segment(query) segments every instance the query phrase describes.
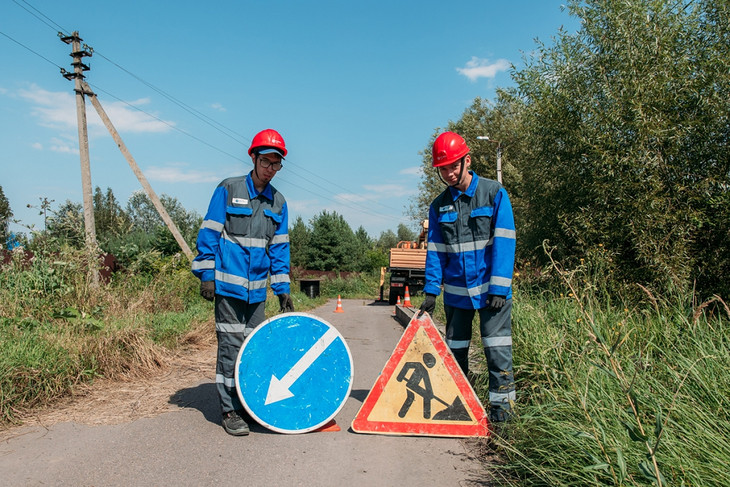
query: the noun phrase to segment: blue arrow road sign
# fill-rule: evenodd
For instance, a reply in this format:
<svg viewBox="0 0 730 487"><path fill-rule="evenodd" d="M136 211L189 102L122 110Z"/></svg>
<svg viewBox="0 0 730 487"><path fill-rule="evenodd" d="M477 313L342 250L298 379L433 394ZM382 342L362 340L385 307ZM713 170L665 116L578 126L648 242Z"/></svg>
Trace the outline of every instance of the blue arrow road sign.
<svg viewBox="0 0 730 487"><path fill-rule="evenodd" d="M349 395L352 386L353 368L351 353L344 339L334 327L318 317L304 313L286 313L274 317L259 325L246 339L238 355L235 372L236 387L241 402L254 419L271 430L283 433L301 433L312 431L325 425L339 412Z"/></svg>

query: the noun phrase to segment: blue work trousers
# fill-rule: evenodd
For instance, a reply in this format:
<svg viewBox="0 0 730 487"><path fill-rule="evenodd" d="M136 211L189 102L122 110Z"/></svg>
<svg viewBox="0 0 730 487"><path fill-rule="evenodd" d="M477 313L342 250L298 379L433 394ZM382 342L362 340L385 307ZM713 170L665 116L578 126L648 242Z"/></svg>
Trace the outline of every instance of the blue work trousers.
<svg viewBox="0 0 730 487"><path fill-rule="evenodd" d="M512 299L508 299L504 307L497 311L491 311L486 308L479 309L479 320L482 345L486 358L489 377L489 399L491 407L496 407L510 410L515 398L515 387L513 373L511 323L511 317ZM446 324L446 342L465 375L468 377L469 369L468 354L472 336L472 323L476 310L457 308L445 304Z"/></svg>
<svg viewBox="0 0 730 487"><path fill-rule="evenodd" d="M245 339L265 318L265 302L253 303L230 297L215 294L215 310L216 332L218 344L216 371L216 386L220 400L221 411L224 415L231 411L242 411L243 407L239 399L235 384L235 367L240 349Z"/></svg>

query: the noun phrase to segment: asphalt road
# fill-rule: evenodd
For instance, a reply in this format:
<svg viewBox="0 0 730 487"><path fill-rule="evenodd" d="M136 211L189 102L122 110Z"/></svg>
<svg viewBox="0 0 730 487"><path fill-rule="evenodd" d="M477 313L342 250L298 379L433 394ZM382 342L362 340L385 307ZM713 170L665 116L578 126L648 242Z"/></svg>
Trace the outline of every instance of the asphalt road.
<svg viewBox="0 0 730 487"><path fill-rule="evenodd" d="M484 467L476 457L476 440L468 439L357 434L349 426L402 335L403 327L393 318L393 307L362 300L342 300L344 313L334 313L335 300L309 312L329 322L344 336L353 357L354 379L350 397L334 419L342 430L291 435L275 433L259 425L253 425L249 437L234 437L226 434L220 425L220 417L214 385L209 378L203 377L172 395L168 401L180 406L157 416L114 425L92 426L71 422L61 422L49 427L29 426L21 428L0 444L0 486L71 485L76 486L159 485L334 486L464 486L489 485Z"/></svg>

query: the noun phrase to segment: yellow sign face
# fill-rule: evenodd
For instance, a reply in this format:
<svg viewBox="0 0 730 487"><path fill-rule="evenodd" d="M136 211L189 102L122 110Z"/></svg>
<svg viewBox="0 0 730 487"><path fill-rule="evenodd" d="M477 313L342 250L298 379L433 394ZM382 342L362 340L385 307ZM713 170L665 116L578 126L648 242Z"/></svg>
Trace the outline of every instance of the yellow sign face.
<svg viewBox="0 0 730 487"><path fill-rule="evenodd" d="M428 336L423 329L418 329L412 342L395 368L396 372L387 383L379 401L373 408L367 419L371 421L395 421L417 423L440 421L462 421L474 422L475 418L464 406L464 398Z"/></svg>
<svg viewBox="0 0 730 487"><path fill-rule="evenodd" d="M413 317L395 350L352 423L353 431L364 433L402 434L441 436L488 436L488 424L485 411L432 321L427 314L422 318Z"/></svg>

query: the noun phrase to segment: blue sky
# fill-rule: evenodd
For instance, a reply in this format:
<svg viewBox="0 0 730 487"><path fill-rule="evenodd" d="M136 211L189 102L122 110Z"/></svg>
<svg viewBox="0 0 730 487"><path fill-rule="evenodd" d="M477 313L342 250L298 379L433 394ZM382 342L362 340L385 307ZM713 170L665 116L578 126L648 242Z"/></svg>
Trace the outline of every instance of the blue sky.
<svg viewBox="0 0 730 487"><path fill-rule="evenodd" d="M76 5L52 0L0 0L0 44L3 67L0 76L0 144L2 151L0 182L16 218L41 230L44 220L28 204L37 206L42 196L54 200L54 208L67 199L82 202L78 138L73 83L61 76L59 66L71 71L70 46L61 42L56 33L78 31L84 43L94 48L86 78L154 190L178 198L186 208L204 215L214 187L226 177L247 173L252 167L246 152L255 132L272 127L282 134L290 151L283 169L272 182L286 196L290 210L290 224L299 215L306 221L325 210L343 214L354 231L362 225L373 238L403 222L415 228L405 213L420 181L421 155L434 131L459 118L476 96L493 100L496 88L511 85L510 65L521 66L523 55L536 47L535 38L549 45L561 26L575 32L579 23L554 0L472 1L239 1L94 1ZM123 203L141 186L88 101L92 186L110 187ZM14 224L12 230L28 231Z"/></svg>

